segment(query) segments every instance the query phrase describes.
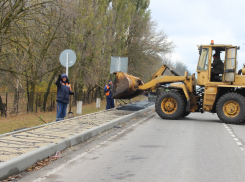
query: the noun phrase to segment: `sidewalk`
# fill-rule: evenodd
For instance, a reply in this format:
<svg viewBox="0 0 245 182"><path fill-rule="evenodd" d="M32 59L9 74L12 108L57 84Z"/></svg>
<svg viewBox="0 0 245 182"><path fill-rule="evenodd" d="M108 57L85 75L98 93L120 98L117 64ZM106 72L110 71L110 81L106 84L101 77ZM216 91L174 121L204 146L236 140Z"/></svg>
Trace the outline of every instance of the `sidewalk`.
<svg viewBox="0 0 245 182"><path fill-rule="evenodd" d="M83 131L87 130L105 123L116 119L131 113L133 112L128 111L124 111L112 110L110 111L106 111L81 117L74 119L67 120L60 122L54 122L47 125L42 125L42 127L26 130L28 131L18 131L18 133L0 135L0 163L8 160L20 155L39 148L43 146L47 145L51 143L57 143L62 140L64 140L71 136L75 135Z"/></svg>
<svg viewBox="0 0 245 182"><path fill-rule="evenodd" d="M75 118L65 120L31 128L5 134L0 135L0 180L1 180L8 176L23 170L39 160L41 160L49 156L54 154L57 150L61 151L73 145L83 142L88 139L100 133L117 125L130 120L131 118L136 117L144 112L152 111L153 107L152 106L147 109L144 109L136 112L131 110L122 110L114 109L86 115ZM150 106L144 103L143 105Z"/></svg>

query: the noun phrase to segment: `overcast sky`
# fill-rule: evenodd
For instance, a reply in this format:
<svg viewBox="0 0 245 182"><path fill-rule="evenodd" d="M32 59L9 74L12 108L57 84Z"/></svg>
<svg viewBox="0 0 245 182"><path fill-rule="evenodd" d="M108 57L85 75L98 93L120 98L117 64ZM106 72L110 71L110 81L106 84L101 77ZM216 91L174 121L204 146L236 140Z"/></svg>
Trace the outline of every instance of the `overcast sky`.
<svg viewBox="0 0 245 182"><path fill-rule="evenodd" d="M203 1L193 0L151 0L150 6L152 17L158 24L158 29L163 30L174 43L176 47L171 55L172 59L181 61L187 65L191 73L196 72L196 67L199 55L198 54L197 45L211 44L210 43L213 39L215 44L231 44L236 46L240 46L240 50L238 50L238 69L242 68L243 63L245 63L245 1L239 0L207 0Z"/></svg>

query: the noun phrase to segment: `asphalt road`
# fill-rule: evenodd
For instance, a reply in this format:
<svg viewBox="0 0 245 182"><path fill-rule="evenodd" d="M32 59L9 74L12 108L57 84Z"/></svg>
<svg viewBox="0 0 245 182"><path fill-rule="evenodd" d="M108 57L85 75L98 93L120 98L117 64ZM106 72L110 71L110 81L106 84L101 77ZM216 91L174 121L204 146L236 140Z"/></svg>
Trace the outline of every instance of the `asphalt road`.
<svg viewBox="0 0 245 182"><path fill-rule="evenodd" d="M227 125L220 123L216 114L203 113L205 114L193 113L184 119L176 120L164 120L154 113L139 119L124 127L118 129L98 140L94 140L90 144L77 149L75 153L71 154L39 171L26 176L18 181L72 182L95 182L99 181L103 182L128 181L138 182L147 181L161 182L165 181L178 182L219 182L245 181L245 153L244 149L245 139L245 124L239 125Z"/></svg>

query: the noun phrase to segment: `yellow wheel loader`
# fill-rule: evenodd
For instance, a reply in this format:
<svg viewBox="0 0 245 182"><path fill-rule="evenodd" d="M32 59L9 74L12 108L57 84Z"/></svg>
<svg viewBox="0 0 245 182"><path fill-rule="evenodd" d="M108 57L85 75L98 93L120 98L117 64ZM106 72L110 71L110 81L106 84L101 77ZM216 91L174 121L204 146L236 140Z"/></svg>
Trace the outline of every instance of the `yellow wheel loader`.
<svg viewBox="0 0 245 182"><path fill-rule="evenodd" d="M156 111L161 118L166 119L176 119L186 116L192 112L207 112L216 113L221 121L225 123L235 124L240 123L245 121L245 66L237 72L237 51L239 47L230 45L214 44L212 41L210 45L202 45L198 46L199 52L199 59L196 71L197 71L197 80L195 76L195 72L192 76L188 76L186 71L184 76L181 76L173 70L170 69L167 65L163 65L155 74L150 81L144 84L139 78L122 72L117 72L113 73L116 74L113 91L113 99L130 99L147 91L152 91L160 87L168 88L169 91L165 91L158 96L155 105ZM221 65L218 70L215 66L217 59ZM217 56L213 59L213 55Z"/></svg>

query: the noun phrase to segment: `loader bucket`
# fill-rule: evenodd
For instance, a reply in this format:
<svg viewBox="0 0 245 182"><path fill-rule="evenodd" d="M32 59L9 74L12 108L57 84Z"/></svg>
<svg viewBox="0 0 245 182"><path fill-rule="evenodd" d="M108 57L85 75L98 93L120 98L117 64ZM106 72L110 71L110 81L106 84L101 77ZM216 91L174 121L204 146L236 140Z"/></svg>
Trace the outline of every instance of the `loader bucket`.
<svg viewBox="0 0 245 182"><path fill-rule="evenodd" d="M113 89L112 94L113 99L130 99L139 95L144 91L138 90L138 89L139 86L144 84L143 83L140 79L140 78L121 72L114 72L115 75L116 73L116 79L115 77L114 85Z"/></svg>

